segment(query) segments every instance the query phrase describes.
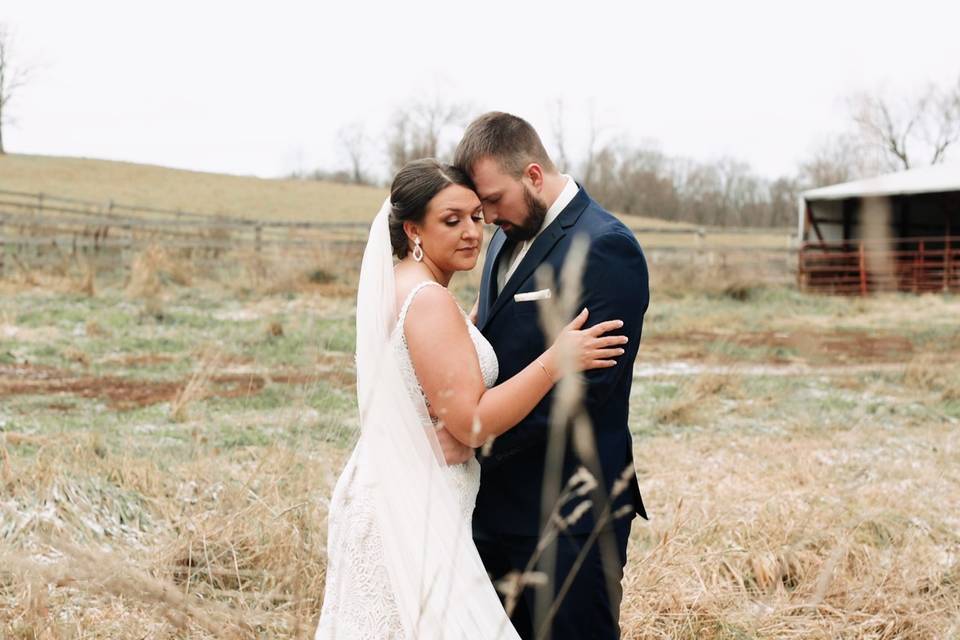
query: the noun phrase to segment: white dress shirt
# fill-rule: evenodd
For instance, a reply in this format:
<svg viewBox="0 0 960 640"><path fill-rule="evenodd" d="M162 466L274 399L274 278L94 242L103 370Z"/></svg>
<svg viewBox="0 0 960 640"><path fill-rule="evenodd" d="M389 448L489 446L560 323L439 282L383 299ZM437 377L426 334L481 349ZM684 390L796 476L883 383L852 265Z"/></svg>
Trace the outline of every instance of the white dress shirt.
<svg viewBox="0 0 960 640"><path fill-rule="evenodd" d="M552 223L574 198L579 191L577 184L569 175L561 174L567 180L564 188L547 211L543 222L535 237L515 245L511 256L505 256L499 261L497 277L497 293L501 292L505 285L524 258L530 247L544 230Z"/></svg>

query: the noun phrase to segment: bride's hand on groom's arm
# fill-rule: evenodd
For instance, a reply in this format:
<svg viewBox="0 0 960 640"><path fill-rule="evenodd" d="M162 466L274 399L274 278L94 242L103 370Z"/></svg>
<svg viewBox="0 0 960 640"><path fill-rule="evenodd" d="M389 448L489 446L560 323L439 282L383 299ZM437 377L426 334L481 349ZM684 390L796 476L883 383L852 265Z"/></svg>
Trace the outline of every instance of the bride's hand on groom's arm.
<svg viewBox="0 0 960 640"><path fill-rule="evenodd" d="M462 443L451 435L449 431L445 428L440 428L436 432L445 461L449 465L461 464L467 462L474 454L474 449Z"/></svg>
<svg viewBox="0 0 960 640"><path fill-rule="evenodd" d="M579 372L612 367L617 364L617 358L624 354L624 346L628 341L627 337L620 335L606 335L623 327L623 321L617 319L600 322L586 329L582 329L590 316L589 308L584 308L560 333L552 345L539 359L545 364L544 368L555 382L565 373Z"/></svg>

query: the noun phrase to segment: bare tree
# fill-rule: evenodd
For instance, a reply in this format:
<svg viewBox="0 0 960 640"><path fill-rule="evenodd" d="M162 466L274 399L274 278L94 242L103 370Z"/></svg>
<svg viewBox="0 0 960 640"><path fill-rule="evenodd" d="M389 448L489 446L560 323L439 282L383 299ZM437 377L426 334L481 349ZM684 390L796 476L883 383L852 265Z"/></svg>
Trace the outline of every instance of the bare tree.
<svg viewBox="0 0 960 640"><path fill-rule="evenodd" d="M9 113L9 105L17 91L28 81L30 70L26 67L13 65L13 36L6 24L0 23L0 155L5 154L3 139L3 126L12 122Z"/></svg>
<svg viewBox="0 0 960 640"><path fill-rule="evenodd" d="M769 186L769 205L766 220L762 221L767 227L780 227L789 226L794 223L797 210L797 197L801 190L798 180L792 177L784 176L773 181Z"/></svg>
<svg viewBox="0 0 960 640"><path fill-rule="evenodd" d="M907 169L924 164L937 164L944 160L948 148L960 140L960 112L957 108L957 103L960 98L960 87L943 89L931 84L914 97L892 98L880 92L856 94L850 102L852 116L864 145L882 152L890 168Z"/></svg>
<svg viewBox="0 0 960 640"><path fill-rule="evenodd" d="M449 150L441 147L444 131L453 126L462 126L470 110L467 105L460 103L447 103L438 97L428 101L419 101L395 111L387 135L387 153L392 173L396 173L403 165L414 159L427 157L442 158L449 154Z"/></svg>
<svg viewBox="0 0 960 640"><path fill-rule="evenodd" d="M368 184L368 179L365 172L366 154L369 142L362 124L358 122L344 126L338 132L337 138L340 147L347 157L350 167L350 180L356 184Z"/></svg>
<svg viewBox="0 0 960 640"><path fill-rule="evenodd" d="M926 122L921 133L927 143L932 149L931 165L943 162L947 148L951 145L960 141L960 79L952 89L943 91L937 90L932 97L932 116L930 122Z"/></svg>
<svg viewBox="0 0 960 640"><path fill-rule="evenodd" d="M878 171L879 158L871 157L871 149L865 149L855 136L848 134L841 134L825 138L814 147L809 156L800 163L798 176L803 186L808 188L821 187L857 179Z"/></svg>
<svg viewBox="0 0 960 640"><path fill-rule="evenodd" d="M609 161L610 150L605 148L602 138L603 131L597 122L595 105L591 104L589 108L589 126L586 153L581 172L582 180L587 184L591 183L594 179L594 174L597 168L596 163L599 155L603 154L607 156Z"/></svg>
<svg viewBox="0 0 960 640"><path fill-rule="evenodd" d="M566 150L565 137L564 106L564 102L562 98L557 98L553 104L552 132L554 144L556 148L556 161L557 167L561 172L566 173L570 165Z"/></svg>

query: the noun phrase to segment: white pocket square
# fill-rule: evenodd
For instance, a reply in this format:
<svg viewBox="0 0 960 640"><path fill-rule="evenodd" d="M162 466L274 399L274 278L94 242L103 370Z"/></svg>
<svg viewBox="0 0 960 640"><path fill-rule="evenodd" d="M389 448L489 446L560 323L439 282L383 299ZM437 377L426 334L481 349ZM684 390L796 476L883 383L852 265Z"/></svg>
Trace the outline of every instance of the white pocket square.
<svg viewBox="0 0 960 640"><path fill-rule="evenodd" d="M514 295L514 302L526 302L547 299L551 298L551 289L544 289L542 290L524 293L518 293Z"/></svg>

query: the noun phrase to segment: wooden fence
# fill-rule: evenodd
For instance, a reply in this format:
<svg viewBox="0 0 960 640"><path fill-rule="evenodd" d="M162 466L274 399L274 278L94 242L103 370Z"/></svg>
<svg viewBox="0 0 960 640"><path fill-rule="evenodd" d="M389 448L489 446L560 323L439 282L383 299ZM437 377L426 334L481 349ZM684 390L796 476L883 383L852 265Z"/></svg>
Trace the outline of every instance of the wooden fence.
<svg viewBox="0 0 960 640"><path fill-rule="evenodd" d="M261 253L293 253L361 245L369 224L355 222L267 221L239 217L128 205L111 201L97 202L38 193L0 190L0 276L11 259L32 266L40 266L72 256L83 255L100 263L112 262L119 266L127 266L129 254L154 245L183 251L192 258L217 260L230 251Z"/></svg>
<svg viewBox="0 0 960 640"><path fill-rule="evenodd" d="M61 262L70 257L82 256L102 267L129 267L132 254L154 245L181 251L194 261L217 261L230 252L294 257L301 254L322 252L357 262L370 224L365 222L275 221L130 205L112 201L98 202L38 193L0 190L0 277L11 260L35 267ZM778 249L750 246L745 237L770 231L741 230L708 231L703 228L633 227L634 232L645 237L676 238L682 246L644 246L651 263L667 265L690 263L707 266L742 265L746 268L773 269L779 278L796 267L796 252L785 245ZM706 246L709 234L744 236L743 246Z"/></svg>

